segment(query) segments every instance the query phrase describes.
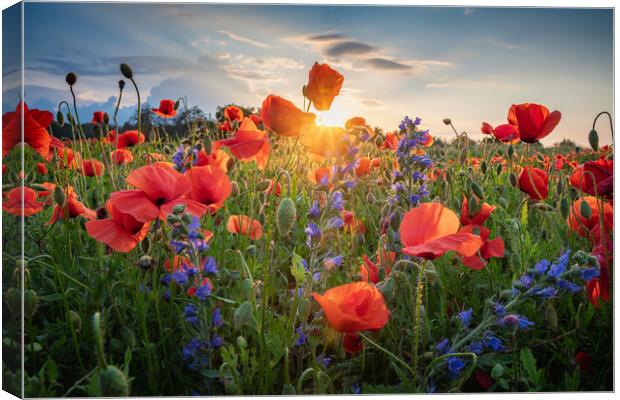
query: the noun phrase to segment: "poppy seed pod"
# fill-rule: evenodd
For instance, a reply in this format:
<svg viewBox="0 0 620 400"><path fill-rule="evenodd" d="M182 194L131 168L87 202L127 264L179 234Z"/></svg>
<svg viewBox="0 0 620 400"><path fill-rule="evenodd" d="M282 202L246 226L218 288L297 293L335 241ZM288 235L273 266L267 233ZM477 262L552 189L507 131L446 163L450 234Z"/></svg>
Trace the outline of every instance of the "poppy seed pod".
<svg viewBox="0 0 620 400"><path fill-rule="evenodd" d="M64 191L60 186L56 186L54 190L54 200L57 205L61 207L65 206L66 198Z"/></svg>
<svg viewBox="0 0 620 400"><path fill-rule="evenodd" d="M128 79L132 79L133 77L133 72L131 68L128 64L122 63L120 65L120 70L124 77Z"/></svg>
<svg viewBox="0 0 620 400"><path fill-rule="evenodd" d="M592 216L592 210L589 204L585 201L581 201L580 208L580 212L583 217L587 220L588 219Z"/></svg>
<svg viewBox="0 0 620 400"><path fill-rule="evenodd" d="M76 312L72 310L70 310L68 314L68 320L71 327L78 333L81 329L82 325L82 321L80 315Z"/></svg>
<svg viewBox="0 0 620 400"><path fill-rule="evenodd" d="M285 237L288 236L295 222L296 218L296 208L294 202L290 198L286 197L280 201L277 212L277 228L280 235Z"/></svg>
<svg viewBox="0 0 620 400"><path fill-rule="evenodd" d="M66 82L71 86L73 86L77 81L77 77L75 73L71 72L69 72L66 76Z"/></svg>
<svg viewBox="0 0 620 400"><path fill-rule="evenodd" d="M117 367L112 365L109 365L102 369L99 374L99 385L102 397L129 397L129 383L124 373Z"/></svg>
<svg viewBox="0 0 620 400"><path fill-rule="evenodd" d="M517 178L515 174L513 173L512 172L509 176L509 182L512 187L516 187L517 185Z"/></svg>
<svg viewBox="0 0 620 400"><path fill-rule="evenodd" d="M482 199L485 197L484 193L482 189L477 183L472 181L471 184L471 188L474 193L478 198Z"/></svg>
<svg viewBox="0 0 620 400"><path fill-rule="evenodd" d="M568 218L570 211L570 206L569 202L567 198L562 198L560 202L560 208L561 214L564 219Z"/></svg>
<svg viewBox="0 0 620 400"><path fill-rule="evenodd" d="M64 123L65 121L63 113L60 111L58 111L56 115L56 118L57 122L60 126L64 126Z"/></svg>
<svg viewBox="0 0 620 400"><path fill-rule="evenodd" d="M592 129L589 133L588 136L588 140L591 147L594 151L598 151L599 147L599 138L598 134L596 130Z"/></svg>

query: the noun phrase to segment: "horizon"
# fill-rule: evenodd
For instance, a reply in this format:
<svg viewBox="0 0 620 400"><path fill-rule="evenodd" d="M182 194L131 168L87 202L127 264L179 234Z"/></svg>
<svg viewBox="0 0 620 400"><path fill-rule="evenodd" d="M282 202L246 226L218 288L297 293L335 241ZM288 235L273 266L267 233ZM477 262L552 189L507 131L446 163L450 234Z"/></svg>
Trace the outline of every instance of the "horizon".
<svg viewBox="0 0 620 400"><path fill-rule="evenodd" d="M451 140L453 133L441 120L450 117L458 131L467 131L472 139L481 139L480 126L484 120L494 126L505 123L510 105L529 101L562 112L562 122L542 143L549 146L566 138L584 146L595 115L604 110L613 114L613 12L609 9L383 6L370 6L92 3L25 3L25 99L29 107L55 111L59 101L71 99L64 75L72 70L79 76L75 88L81 120L87 121L96 109L113 113L121 75L117 66L124 61L133 67L143 101L157 107L160 99L187 96L190 106L195 105L213 115L216 106L231 103L256 108L268 94L278 94L302 107L301 87L307 82L308 72L314 62L326 62L345 76L343 88L330 111L318 116L326 124L342 124L348 117L363 116L370 125L392 131L404 116L421 117L423 125L437 138ZM19 62L10 59L11 49L5 49L3 71L3 113L14 110L19 98ZM138 100L130 84L124 92L119 118L121 124L133 113ZM608 125L602 121L597 125L602 145L612 143ZM8 8L3 14L5 35L16 30Z"/></svg>

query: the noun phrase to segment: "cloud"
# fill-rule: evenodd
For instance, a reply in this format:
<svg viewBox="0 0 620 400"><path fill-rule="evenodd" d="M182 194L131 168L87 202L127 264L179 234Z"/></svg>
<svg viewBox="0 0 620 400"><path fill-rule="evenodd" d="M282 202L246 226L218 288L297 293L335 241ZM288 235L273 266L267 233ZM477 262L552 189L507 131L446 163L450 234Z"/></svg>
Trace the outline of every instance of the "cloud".
<svg viewBox="0 0 620 400"><path fill-rule="evenodd" d="M372 68L381 70L396 71L408 71L412 70L412 66L391 60L385 58L377 57L366 60L366 63Z"/></svg>
<svg viewBox="0 0 620 400"><path fill-rule="evenodd" d="M350 55L358 56L367 54L375 51L378 49L376 47L365 43L354 41L342 41L329 46L324 51L325 54L331 57L340 57Z"/></svg>
<svg viewBox="0 0 620 400"><path fill-rule="evenodd" d="M476 11L474 8L465 7L464 10L464 15L467 16L471 15L472 14Z"/></svg>
<svg viewBox="0 0 620 400"><path fill-rule="evenodd" d="M455 79L453 80L441 80L427 83L425 86L432 89L464 89L485 88L492 89L513 90L519 87L515 85L488 79L486 80L477 80Z"/></svg>
<svg viewBox="0 0 620 400"><path fill-rule="evenodd" d="M251 39L225 30L221 30L217 32L227 36L231 39L239 42L262 48L269 48L270 46L268 44Z"/></svg>
<svg viewBox="0 0 620 400"><path fill-rule="evenodd" d="M499 47L508 50L512 50L521 49L525 48L525 46L508 42L507 42L492 38L486 38L482 40L483 42L493 46Z"/></svg>

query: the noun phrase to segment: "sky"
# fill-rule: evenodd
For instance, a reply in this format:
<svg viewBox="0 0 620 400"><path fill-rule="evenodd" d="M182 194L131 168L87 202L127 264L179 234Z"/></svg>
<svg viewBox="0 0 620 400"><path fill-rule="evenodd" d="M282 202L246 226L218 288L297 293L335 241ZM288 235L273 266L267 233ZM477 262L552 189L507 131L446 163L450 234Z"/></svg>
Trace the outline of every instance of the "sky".
<svg viewBox="0 0 620 400"><path fill-rule="evenodd" d="M496 8L369 6L234 5L198 4L38 3L25 3L24 32L25 97L29 107L55 110L59 101L71 99L64 76L71 70L79 76L75 89L83 121L98 109L112 114L118 93L119 63L132 65L142 98L155 106L162 99L186 96L189 103L213 114L217 106L230 103L258 107L268 94L281 95L301 107L303 103L301 89L314 62L326 62L345 76L343 88L329 111L318 116L323 124L342 124L348 117L363 116L370 125L393 130L404 116L421 117L424 127L437 137L454 137L441 120L451 118L457 129L479 140L482 121L497 125L505 122L510 105L527 102L539 103L563 113L559 126L543 143L548 145L567 138L584 145L595 114L604 110L613 111L613 15L611 9ZM13 110L19 99L19 63L6 58L10 49L3 54L3 112ZM121 121L131 114L138 98L128 85L122 99ZM602 145L611 142L607 124L601 124L599 130ZM5 14L4 50L10 32Z"/></svg>

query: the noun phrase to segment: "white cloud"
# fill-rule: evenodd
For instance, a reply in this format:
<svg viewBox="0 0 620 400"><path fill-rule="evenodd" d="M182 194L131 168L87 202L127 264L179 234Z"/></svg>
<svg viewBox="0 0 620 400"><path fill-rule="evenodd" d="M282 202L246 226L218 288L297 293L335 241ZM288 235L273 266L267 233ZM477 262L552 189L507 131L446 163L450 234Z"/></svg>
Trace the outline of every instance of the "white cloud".
<svg viewBox="0 0 620 400"><path fill-rule="evenodd" d="M231 39L239 42L262 48L267 48L271 47L271 46L265 43L257 41L253 39L242 36L229 31L223 30L221 30L217 32L225 35Z"/></svg>

